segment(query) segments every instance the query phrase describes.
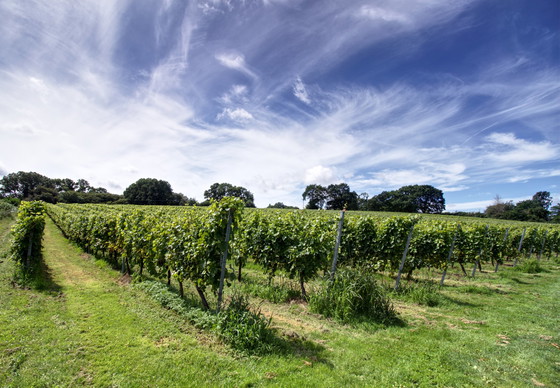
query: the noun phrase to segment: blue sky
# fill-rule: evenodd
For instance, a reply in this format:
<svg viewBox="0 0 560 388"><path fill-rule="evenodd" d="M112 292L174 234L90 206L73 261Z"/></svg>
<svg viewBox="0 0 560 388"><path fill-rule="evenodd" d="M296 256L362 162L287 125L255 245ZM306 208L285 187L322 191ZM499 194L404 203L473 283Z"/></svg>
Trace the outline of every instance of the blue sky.
<svg viewBox="0 0 560 388"><path fill-rule="evenodd" d="M18 171L35 171L50 177L84 178L117 194L141 177L166 179L176 191L203 200L203 191L216 181L244 186L254 193L257 207L277 202L302 206L301 194L307 184L349 183L351 189L371 196L409 184L430 184L444 191L448 210L483 210L496 196L517 202L545 189L560 201L560 4L559 0L456 1L440 0L305 1L296 0L124 1L37 1L5 0L0 3L0 175Z"/></svg>

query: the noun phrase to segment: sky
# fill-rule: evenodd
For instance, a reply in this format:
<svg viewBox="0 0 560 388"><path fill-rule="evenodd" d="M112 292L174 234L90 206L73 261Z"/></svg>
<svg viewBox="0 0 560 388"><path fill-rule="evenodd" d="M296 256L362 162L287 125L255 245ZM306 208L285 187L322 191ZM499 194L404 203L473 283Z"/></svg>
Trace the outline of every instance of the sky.
<svg viewBox="0 0 560 388"><path fill-rule="evenodd" d="M302 207L302 193L308 184L347 183L353 191L371 196L407 185L432 185L443 191L448 211L483 211L499 195L504 202L528 199L538 191L548 191L560 202L560 0L374 0L368 1L238 0L178 1L169 0L1 0L0 11L0 176L19 171L34 171L52 178L82 178L118 194L142 177L168 180L174 191L202 201L204 191L217 181L245 187L253 193L258 208L277 202Z"/></svg>

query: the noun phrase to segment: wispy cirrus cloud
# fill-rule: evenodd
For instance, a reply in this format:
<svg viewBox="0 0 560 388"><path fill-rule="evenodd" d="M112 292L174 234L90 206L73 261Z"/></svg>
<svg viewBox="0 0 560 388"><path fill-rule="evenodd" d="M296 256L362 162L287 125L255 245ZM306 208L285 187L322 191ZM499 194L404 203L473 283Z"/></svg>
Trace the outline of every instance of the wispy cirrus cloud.
<svg viewBox="0 0 560 388"><path fill-rule="evenodd" d="M308 92L305 86L300 77L297 77L295 82L293 86L293 93L296 98L306 104L310 104L311 102Z"/></svg>
<svg viewBox="0 0 560 388"><path fill-rule="evenodd" d="M254 79L258 78L256 74L250 69L246 63L245 58L242 54L237 53L233 52L229 52L225 53L221 53L216 55L216 59L220 62L219 63L226 67L243 73L249 76Z"/></svg>

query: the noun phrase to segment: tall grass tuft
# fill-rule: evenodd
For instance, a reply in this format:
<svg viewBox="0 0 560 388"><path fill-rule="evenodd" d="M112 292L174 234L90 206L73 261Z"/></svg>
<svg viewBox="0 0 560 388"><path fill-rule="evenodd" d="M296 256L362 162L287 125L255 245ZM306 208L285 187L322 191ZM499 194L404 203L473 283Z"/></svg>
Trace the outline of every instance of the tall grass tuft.
<svg viewBox="0 0 560 388"><path fill-rule="evenodd" d="M247 294L267 300L273 303L284 303L294 299L301 298L301 290L295 289L288 284L270 284L265 281L261 282L247 277L239 286L241 291Z"/></svg>
<svg viewBox="0 0 560 388"><path fill-rule="evenodd" d="M367 319L380 323L388 324L397 319L396 312L390 300L383 289L377 283L372 272L362 269L340 268L332 281L325 282L320 290L310 295L309 306L311 311L333 318L345 323Z"/></svg>
<svg viewBox="0 0 560 388"><path fill-rule="evenodd" d="M442 297L438 291L438 287L435 283L429 282L427 283L415 283L401 284L398 290L393 292L394 295L400 296L404 299L420 305L425 305L431 307L436 306L442 303Z"/></svg>
<svg viewBox="0 0 560 388"><path fill-rule="evenodd" d="M532 274L544 272L545 270L536 259L529 259L531 260L524 261L515 267L514 268L515 271Z"/></svg>
<svg viewBox="0 0 560 388"><path fill-rule="evenodd" d="M220 337L233 348L240 351L255 353L262 353L270 350L273 338L273 333L270 327L271 319L266 319L260 310L254 310L251 308L247 297L239 293L234 293L231 298L227 307L218 314L218 321L216 329Z"/></svg>

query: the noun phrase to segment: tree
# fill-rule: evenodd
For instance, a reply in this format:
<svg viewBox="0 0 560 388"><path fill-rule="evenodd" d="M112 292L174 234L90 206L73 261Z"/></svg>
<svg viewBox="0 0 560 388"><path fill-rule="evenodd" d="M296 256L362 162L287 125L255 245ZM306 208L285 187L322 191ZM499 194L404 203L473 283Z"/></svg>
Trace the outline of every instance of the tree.
<svg viewBox="0 0 560 388"><path fill-rule="evenodd" d="M114 203L118 201L122 200L122 196L105 192L98 192L92 191L85 193L73 191L66 191L58 194L58 201L65 203Z"/></svg>
<svg viewBox="0 0 560 388"><path fill-rule="evenodd" d="M72 179L66 178L62 179L57 178L53 179L52 178L53 185L54 183L54 187L59 193L64 192L75 191L77 187L77 184Z"/></svg>
<svg viewBox="0 0 560 388"><path fill-rule="evenodd" d="M367 210L367 205L369 198L369 194L364 192L365 193L361 193L358 197L358 210L362 210L363 211Z"/></svg>
<svg viewBox="0 0 560 388"><path fill-rule="evenodd" d="M26 172L20 171L16 173L11 173L3 177L0 181L0 192L7 197L13 197L21 199L30 200L35 199L33 196L36 189L40 186L47 188L54 188L54 185L50 178L34 172Z"/></svg>
<svg viewBox="0 0 560 388"><path fill-rule="evenodd" d="M306 187L304 192L302 195L304 201L308 201L307 206L306 204L306 209L322 209L324 206L327 199L327 192L326 188L320 185L316 184L311 184Z"/></svg>
<svg viewBox="0 0 560 388"><path fill-rule="evenodd" d="M552 198L549 191L540 191L533 195L532 200L534 201L540 206L547 211L548 211L552 203Z"/></svg>
<svg viewBox="0 0 560 388"><path fill-rule="evenodd" d="M559 203L550 208L550 218L551 222L556 223L560 223L560 203Z"/></svg>
<svg viewBox="0 0 560 388"><path fill-rule="evenodd" d="M344 183L334 184L329 185L326 189L326 208L329 210L340 210L344 209L353 210L358 210L358 196L356 192L350 190L349 184Z"/></svg>
<svg viewBox="0 0 560 388"><path fill-rule="evenodd" d="M402 212L417 213L442 213L445 209L445 201L442 191L430 185L409 185L393 191L385 191L373 197L368 201L367 210L380 211Z"/></svg>
<svg viewBox="0 0 560 388"><path fill-rule="evenodd" d="M523 221L544 222L549 220L551 212L549 210L552 203L552 198L549 191L541 191L533 195L532 199L521 201L514 205L511 201L504 203L501 202L499 195L496 199L495 204L486 208L485 215L489 217L513 220Z"/></svg>
<svg viewBox="0 0 560 388"><path fill-rule="evenodd" d="M170 205L174 204L174 198L171 186L168 182L151 178L142 178L127 187L123 194L127 201L132 204L145 205Z"/></svg>
<svg viewBox="0 0 560 388"><path fill-rule="evenodd" d="M515 206L512 201L502 202L500 196L497 194L494 204L490 205L486 208L484 213L487 217L501 219L507 219L509 213L513 210Z"/></svg>
<svg viewBox="0 0 560 388"><path fill-rule="evenodd" d="M518 202L512 210L507 215L509 220L527 221L540 222L548 220L548 211L541 206L537 201L531 199Z"/></svg>
<svg viewBox="0 0 560 388"><path fill-rule="evenodd" d="M445 201L442 191L430 185L413 185L409 186L400 187L399 192L403 195L413 199L416 206L416 212L423 213L442 213L445 208Z"/></svg>
<svg viewBox="0 0 560 388"><path fill-rule="evenodd" d="M54 188L41 185L35 188L31 196L32 199L38 201L42 201L54 204L58 202L58 192Z"/></svg>
<svg viewBox="0 0 560 388"><path fill-rule="evenodd" d="M88 192L92 189L93 189L87 180L83 179L78 179L77 183L76 181L76 186L77 186L75 190L78 192Z"/></svg>
<svg viewBox="0 0 560 388"><path fill-rule="evenodd" d="M396 204L397 191L384 191L379 194L369 199L367 206L367 210L374 211L398 211Z"/></svg>
<svg viewBox="0 0 560 388"><path fill-rule="evenodd" d="M215 183L210 186L210 188L204 192L204 196L207 201L212 199L218 201L225 197L234 197L242 199L245 203L245 207L255 207L253 194L245 188L240 186L234 186L228 183Z"/></svg>

